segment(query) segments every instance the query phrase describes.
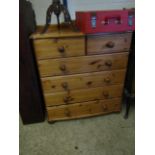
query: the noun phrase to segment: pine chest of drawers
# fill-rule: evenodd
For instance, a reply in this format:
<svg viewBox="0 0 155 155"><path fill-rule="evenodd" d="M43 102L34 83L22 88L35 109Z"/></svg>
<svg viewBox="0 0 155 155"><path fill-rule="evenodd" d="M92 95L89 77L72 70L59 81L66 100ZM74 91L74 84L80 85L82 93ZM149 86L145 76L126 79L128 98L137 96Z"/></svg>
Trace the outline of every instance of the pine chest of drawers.
<svg viewBox="0 0 155 155"><path fill-rule="evenodd" d="M35 33L31 37L33 41L33 44L42 86L44 99L46 107L48 117L48 121L52 121L72 119L94 116L116 112L120 112L121 108L121 102L127 65L132 33L126 32L127 33L102 34L90 35L86 36L79 32L72 32L72 30L64 29L58 32L57 30L51 28L48 32L44 34L40 34L41 30L40 29Z"/></svg>

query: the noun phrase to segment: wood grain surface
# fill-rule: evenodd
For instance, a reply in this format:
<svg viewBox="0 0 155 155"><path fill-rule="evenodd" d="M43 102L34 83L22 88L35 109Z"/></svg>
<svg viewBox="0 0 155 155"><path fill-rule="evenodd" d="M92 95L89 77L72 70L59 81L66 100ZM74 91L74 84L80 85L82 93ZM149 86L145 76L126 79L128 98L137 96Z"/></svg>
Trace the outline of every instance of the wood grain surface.
<svg viewBox="0 0 155 155"><path fill-rule="evenodd" d="M48 121L65 120L69 119L73 119L87 117L94 116L111 113L112 112L120 112L121 108L121 98L114 98L116 99L102 100L93 101L78 103L69 105L65 105L52 107L47 107L48 117Z"/></svg>
<svg viewBox="0 0 155 155"><path fill-rule="evenodd" d="M34 45L36 57L39 61L39 59L56 58L76 56L80 56L85 55L85 41L84 37L78 37L80 38L73 37L75 38L71 38L53 39L40 39L34 40Z"/></svg>
<svg viewBox="0 0 155 155"><path fill-rule="evenodd" d="M109 99L117 97L121 97L123 89L123 84L119 85L116 85L100 87L85 89L81 89L68 91L64 92L48 93L44 94L45 102L46 106L50 106L66 104L70 104L79 102L83 102L87 101L103 99Z"/></svg>
<svg viewBox="0 0 155 155"><path fill-rule="evenodd" d="M95 54L110 53L117 52L121 52L128 51L130 48L132 33L124 33L122 34L116 34L104 35L92 36L88 36L87 39L87 53L88 55Z"/></svg>
<svg viewBox="0 0 155 155"><path fill-rule="evenodd" d="M128 59L128 52L124 52L126 53L108 54L101 55L87 56L73 57L69 58L53 59L42 60L38 61L38 65L41 77L55 76L60 75L65 75L81 73L85 73L101 71L121 69L125 69L127 65Z"/></svg>
<svg viewBox="0 0 155 155"><path fill-rule="evenodd" d="M77 89L93 88L94 87L105 86L117 84L121 84L124 80L126 71L125 69L121 70L105 71L91 73L77 74L65 76L59 76L42 78L41 80L42 82L42 86L44 93L52 93L61 91L65 91Z"/></svg>

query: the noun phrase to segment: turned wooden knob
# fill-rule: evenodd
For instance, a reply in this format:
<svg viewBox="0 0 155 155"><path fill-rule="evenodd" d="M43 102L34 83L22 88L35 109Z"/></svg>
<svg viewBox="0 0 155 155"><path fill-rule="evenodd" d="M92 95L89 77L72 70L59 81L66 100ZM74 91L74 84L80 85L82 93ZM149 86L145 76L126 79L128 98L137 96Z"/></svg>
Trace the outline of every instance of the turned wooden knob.
<svg viewBox="0 0 155 155"><path fill-rule="evenodd" d="M107 111L108 109L107 105L103 105L102 107L103 111Z"/></svg>
<svg viewBox="0 0 155 155"><path fill-rule="evenodd" d="M111 60L107 60L105 63L106 66L111 67L112 65L112 61Z"/></svg>
<svg viewBox="0 0 155 155"><path fill-rule="evenodd" d="M114 42L110 41L106 44L106 47L110 48L114 48L115 44Z"/></svg>
<svg viewBox="0 0 155 155"><path fill-rule="evenodd" d="M112 80L108 77L104 79L105 84L106 83L110 83L111 81Z"/></svg>
<svg viewBox="0 0 155 155"><path fill-rule="evenodd" d="M68 97L64 97L64 101L66 104L74 100L71 96L66 96Z"/></svg>
<svg viewBox="0 0 155 155"><path fill-rule="evenodd" d="M103 96L106 98L110 97L109 96L109 93L107 92L103 92Z"/></svg>
<svg viewBox="0 0 155 155"><path fill-rule="evenodd" d="M70 117L71 115L71 114L70 110L66 108L64 112L67 117Z"/></svg>
<svg viewBox="0 0 155 155"><path fill-rule="evenodd" d="M68 98L66 96L64 99L65 104L66 103L68 103Z"/></svg>
<svg viewBox="0 0 155 155"><path fill-rule="evenodd" d="M89 86L91 86L93 82L92 81L88 81L86 84Z"/></svg>
<svg viewBox="0 0 155 155"><path fill-rule="evenodd" d="M58 47L58 51L61 53L64 53L65 52L65 48L62 46L60 47Z"/></svg>
<svg viewBox="0 0 155 155"><path fill-rule="evenodd" d="M62 82L62 87L66 90L68 90L68 84L69 83L65 82L63 84Z"/></svg>
<svg viewBox="0 0 155 155"><path fill-rule="evenodd" d="M61 71L65 72L66 70L66 66L65 65L61 65L60 68Z"/></svg>

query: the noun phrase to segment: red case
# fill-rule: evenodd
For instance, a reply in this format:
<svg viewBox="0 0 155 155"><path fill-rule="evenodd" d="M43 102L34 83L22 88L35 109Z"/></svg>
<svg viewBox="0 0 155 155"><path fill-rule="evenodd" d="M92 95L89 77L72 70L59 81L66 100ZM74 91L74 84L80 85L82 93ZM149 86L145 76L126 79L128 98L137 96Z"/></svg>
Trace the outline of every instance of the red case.
<svg viewBox="0 0 155 155"><path fill-rule="evenodd" d="M120 10L102 11L94 11L80 12L76 12L76 24L77 26L82 32L87 34L92 33L112 32L116 32L131 31L135 29L135 14L133 9L129 9L131 10Z"/></svg>

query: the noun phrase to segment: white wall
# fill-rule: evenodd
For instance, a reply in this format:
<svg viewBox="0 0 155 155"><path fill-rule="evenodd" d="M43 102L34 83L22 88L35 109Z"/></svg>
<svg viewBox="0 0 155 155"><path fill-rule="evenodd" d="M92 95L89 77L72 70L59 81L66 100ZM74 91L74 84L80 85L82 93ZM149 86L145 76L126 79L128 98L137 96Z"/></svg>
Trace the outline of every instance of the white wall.
<svg viewBox="0 0 155 155"><path fill-rule="evenodd" d="M69 9L72 19L75 19L75 11L86 10L110 10L115 9L130 8L134 8L135 4L135 1L133 0L68 0L68 5ZM51 4L52 0L28 0L31 1L35 12L36 16L37 25L44 25L45 23L46 15L46 11L49 5ZM54 15L52 17L52 23L56 23L56 19ZM63 21L63 17L61 14L61 21Z"/></svg>

